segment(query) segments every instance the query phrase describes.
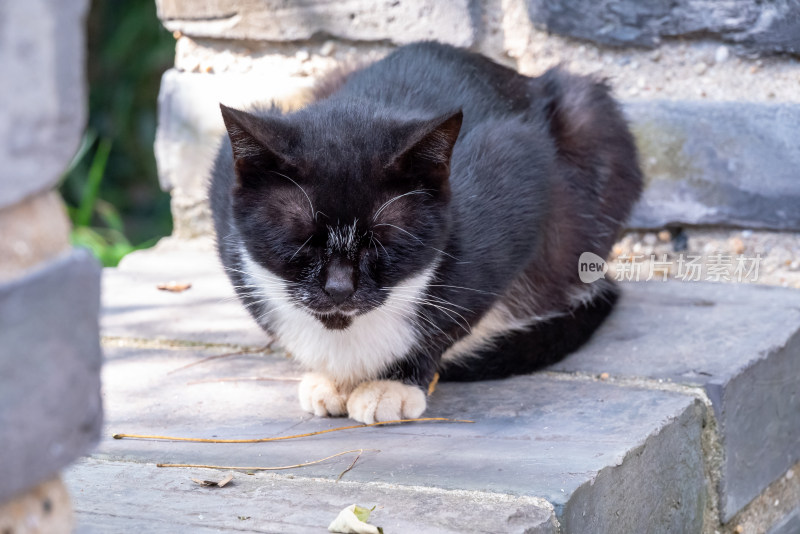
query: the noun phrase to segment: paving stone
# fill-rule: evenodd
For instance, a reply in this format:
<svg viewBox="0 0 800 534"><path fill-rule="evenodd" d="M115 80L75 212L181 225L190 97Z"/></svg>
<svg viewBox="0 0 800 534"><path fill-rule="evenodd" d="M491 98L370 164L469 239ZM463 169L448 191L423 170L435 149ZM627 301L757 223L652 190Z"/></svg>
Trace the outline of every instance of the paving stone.
<svg viewBox="0 0 800 534"><path fill-rule="evenodd" d="M98 333L100 270L96 262L86 251L74 250L25 275L0 285L0 415L0 497L1 502L51 477L66 465L88 450L97 438L101 427L100 371L101 361Z"/></svg>
<svg viewBox="0 0 800 534"><path fill-rule="evenodd" d="M271 339L253 320L236 298L209 240L197 240L189 242L167 239L159 243L158 247L126 256L117 269L106 269L103 279L103 312L101 319L103 336L132 338L188 341L201 343L239 345L262 347L269 345ZM190 283L192 288L179 293L158 290L157 286L171 281Z"/></svg>
<svg viewBox="0 0 800 534"><path fill-rule="evenodd" d="M158 15L168 29L192 36L269 41L299 41L322 35L352 41L389 41L400 44L421 40L437 40L455 45L468 47L474 42L474 33L469 0L454 0L446 2L431 0L409 0L374 2L367 0L350 0L346 2L331 2L323 0L309 0L297 4L280 0L216 0L199 3L188 0L157 0Z"/></svg>
<svg viewBox="0 0 800 534"><path fill-rule="evenodd" d="M3 71L0 81L0 159L0 208L14 204L26 197L52 187L60 177L78 146L85 123L86 115L84 69L85 40L84 33L84 20L89 4L88 0L55 1L51 0L29 0L22 2L1 2L0 7L0 61Z"/></svg>
<svg viewBox="0 0 800 534"><path fill-rule="evenodd" d="M601 2L565 0L527 0L529 15L533 21L546 27L550 31L614 46L657 46L663 37L715 36L730 42L739 43L750 51L800 53L800 6L795 2L765 2L749 1L727 2L707 2L695 0L677 0L670 2L640 2L633 0L624 0L616 2Z"/></svg>
<svg viewBox="0 0 800 534"><path fill-rule="evenodd" d="M466 532L548 534L557 533L552 507L540 499L495 494L486 492L446 491L429 488L411 488L386 484L367 484L258 473L252 476L233 472L234 480L222 489L201 487L189 479L221 480L228 472L202 469L180 470L157 469L153 464L132 464L86 459L66 472L67 482L74 490L78 523L76 534L102 533L121 530L171 534L179 529L200 532L236 531L293 533L322 532L343 508L352 504L376 508L371 515L370 523L383 527L386 533L415 533L457 534Z"/></svg>
<svg viewBox="0 0 800 534"><path fill-rule="evenodd" d="M628 227L656 229L672 224L737 226L781 230L800 230L800 184L795 170L800 167L800 145L793 141L800 136L800 106L793 104L763 104L739 102L631 101L624 105L636 136L647 183L643 198L636 206Z"/></svg>
<svg viewBox="0 0 800 534"><path fill-rule="evenodd" d="M301 411L296 396L298 368L281 353L233 355L183 367L220 353L223 349L148 349L108 346L102 380L107 413L104 437L92 458L112 462L134 462L139 466L160 462L250 466L285 465L322 458L341 451L368 448L354 468L344 476L346 481L436 488L449 491L475 491L544 499L552 504L559 519L569 525L567 532L612 532L606 518L613 517L616 525L638 525L647 517L663 531L699 532L705 495L700 435L704 408L692 397L674 393L615 386L589 380L569 381L543 375L472 384L441 384L430 400L427 416L473 419L475 424L439 423L359 429L326 434L301 440L254 444L211 444L110 439L113 433L137 433L196 437L249 438L303 433L352 424L348 419L314 418ZM351 461L352 455L292 472L295 477L335 480ZM226 381L236 377L270 377L262 381ZM190 475L176 470L172 476L183 481ZM76 495L76 510L83 511L85 506Z"/></svg>
<svg viewBox="0 0 800 534"><path fill-rule="evenodd" d="M552 368L558 371L598 374L605 372L614 377L647 378L703 387L712 403L724 452L720 490L722 516L727 520L800 459L800 296L800 292L789 289L751 285L696 283L626 283L624 295L616 311L587 346Z"/></svg>

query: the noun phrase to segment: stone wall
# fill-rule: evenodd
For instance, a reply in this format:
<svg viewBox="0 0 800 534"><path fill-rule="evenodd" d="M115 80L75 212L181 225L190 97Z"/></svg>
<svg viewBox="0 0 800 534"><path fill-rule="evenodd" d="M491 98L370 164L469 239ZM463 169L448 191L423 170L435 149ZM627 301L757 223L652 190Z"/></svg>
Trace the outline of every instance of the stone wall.
<svg viewBox="0 0 800 534"><path fill-rule="evenodd" d="M30 0L0 3L0 64L4 65L0 85L0 452L0 531L19 532L18 527L35 523L52 532L69 532L69 505L59 481L50 482L63 467L88 450L100 433L101 417L99 370L101 362L98 327L100 268L87 252L72 249L69 244L69 222L59 195L53 191L80 142L86 119L86 90L84 76L85 38L84 22L89 1ZM51 504L43 508L40 498Z"/></svg>
<svg viewBox="0 0 800 534"><path fill-rule="evenodd" d="M219 0L198 5L188 0L157 0L159 15L178 40L175 68L166 73L162 85L156 151L162 188L172 192L176 236L191 237L211 232L204 192L209 166L223 128L216 103L242 106L254 102L277 101L291 107L301 104L315 79L339 65L377 59L399 45L419 39L434 39L475 50L531 76L559 63L576 72L606 77L625 106L639 143L649 187L629 226L654 230L669 225L718 225L800 231L800 183L794 170L800 162L800 147L788 141L796 134L800 94L800 67L796 57L776 52L797 52L797 3L782 2L730 2L713 4L692 0L673 3L671 8L656 8L654 3L568 2L532 0L483 0L444 2L424 0L285 3L280 1Z"/></svg>

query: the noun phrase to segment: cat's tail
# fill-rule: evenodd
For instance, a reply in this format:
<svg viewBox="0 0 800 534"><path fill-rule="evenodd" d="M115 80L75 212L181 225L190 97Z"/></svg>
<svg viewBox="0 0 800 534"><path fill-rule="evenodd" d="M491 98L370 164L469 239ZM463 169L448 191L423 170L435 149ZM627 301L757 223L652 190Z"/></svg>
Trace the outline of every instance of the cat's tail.
<svg viewBox="0 0 800 534"><path fill-rule="evenodd" d="M643 180L638 161L638 154L633 137L623 114L605 82L591 77L571 74L558 68L553 68L535 80L543 95L544 111L561 160L574 172L569 173L576 182L574 187L593 192L594 198L599 204L601 219L607 227L608 238L605 243L609 249L628 217L641 193Z"/></svg>

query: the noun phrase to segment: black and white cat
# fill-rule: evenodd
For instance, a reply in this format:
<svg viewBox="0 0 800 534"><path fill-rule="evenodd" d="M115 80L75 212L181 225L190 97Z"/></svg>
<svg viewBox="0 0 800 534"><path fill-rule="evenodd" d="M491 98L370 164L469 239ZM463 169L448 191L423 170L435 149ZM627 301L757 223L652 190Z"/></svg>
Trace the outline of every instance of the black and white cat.
<svg viewBox="0 0 800 534"><path fill-rule="evenodd" d="M318 89L314 103L287 115L275 109L241 111L221 106L228 133L215 163L210 193L220 257L239 296L254 318L308 370L299 387L301 407L318 415L346 415L367 423L420 416L426 407L425 390L438 371L443 380L481 380L529 372L557 361L584 343L612 309L618 290L604 279L588 286L578 280L578 258L584 251L606 257L643 186L635 147L623 116L604 84L555 69L537 78L528 78L474 53L430 42L405 46L366 68L327 79Z"/></svg>

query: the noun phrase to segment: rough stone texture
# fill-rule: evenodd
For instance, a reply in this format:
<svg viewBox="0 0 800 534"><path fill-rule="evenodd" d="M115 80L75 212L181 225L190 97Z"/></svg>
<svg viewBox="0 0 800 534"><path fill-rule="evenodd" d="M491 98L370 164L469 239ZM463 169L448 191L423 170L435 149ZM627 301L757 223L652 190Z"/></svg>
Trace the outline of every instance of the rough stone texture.
<svg viewBox="0 0 800 534"><path fill-rule="evenodd" d="M101 356L98 340L99 284L100 271L95 260L85 251L74 250L21 277L0 285L0 438L0 481L0 502L49 478L88 449L97 439L101 424L100 376Z"/></svg>
<svg viewBox="0 0 800 534"><path fill-rule="evenodd" d="M669 223L683 223L697 225L727 225L784 230L800 230L800 185L796 169L800 167L800 146L794 140L800 137L800 106L732 103L713 103L656 101L628 103L626 110L632 120L647 181L645 194L633 213L629 226L636 228L660 228Z"/></svg>
<svg viewBox="0 0 800 534"><path fill-rule="evenodd" d="M6 503L0 505L0 532L7 534L69 534L73 532L74 522L74 516L68 492L61 478L55 478L40 484Z"/></svg>
<svg viewBox="0 0 800 534"><path fill-rule="evenodd" d="M797 508L769 530L767 534L797 534L800 530L800 508Z"/></svg>
<svg viewBox="0 0 800 534"><path fill-rule="evenodd" d="M410 488L386 484L355 484L345 479L338 483L328 480L300 478L260 473L253 476L233 472L234 480L221 490L200 487L188 478L219 480L227 474L223 471L196 469L180 471L156 468L153 464L132 464L88 459L67 470L66 477L69 485L82 491L76 499L78 522L76 534L103 533L121 530L171 534L177 531L212 532L218 531L293 533L322 532L343 508L352 504L377 508L371 513L370 523L381 526L388 533L456 534L471 532L534 534L557 534L552 508L540 499L502 495L485 492L444 491L426 488ZM110 491L116 496L113 502L105 498Z"/></svg>
<svg viewBox="0 0 800 534"><path fill-rule="evenodd" d="M51 259L63 252L69 247L69 233L70 225L61 198L57 193L50 191L30 198L18 204L0 209L0 259L0 281L7 280L18 275L42 261Z"/></svg>
<svg viewBox="0 0 800 534"><path fill-rule="evenodd" d="M140 478L159 476L152 463L160 462L247 466L279 466L317 459L342 451L363 448L380 450L366 451L343 480L355 484L347 499L386 506L385 523L415 520L416 510L427 503L434 517L454 501L454 511L468 510L472 491L493 494L543 499L552 504L558 519L569 522L569 532L620 532L606 521L613 516L616 525L639 525L646 516L656 532L700 532L705 494L700 436L704 408L692 397L676 393L615 386L588 379L566 380L542 375L472 384L441 384L429 399L428 417L472 418L475 424L437 423L358 429L298 440L257 444L210 444L110 439L113 433L139 433L201 437L250 438L301 433L353 424L347 419L314 418L301 411L296 394L299 371L283 354L240 354L200 362L226 349L144 349L120 345L106 347L103 383L107 414L104 437L93 456L95 460L129 465L128 472L138 469ZM188 511L222 521L223 516L251 515L259 522L275 522L274 506L245 507L241 514L237 509L257 487L274 483L275 490L264 495L284 494L290 502L297 491L282 478L262 477L254 479L237 475L242 484L220 491L216 505L192 504ZM496 506L499 516L488 517L461 532L522 532L527 525L524 516L505 506ZM351 455L289 472L298 479L324 479L328 488L353 459ZM412 506L404 496L404 487L424 487L455 492L456 501L425 498L430 490L408 491L421 504ZM313 493L328 517L330 509L350 504L338 491ZM126 516L159 515L165 521L187 516L186 512L169 514L151 509L144 512L125 506ZM67 480L75 480L75 473L107 486L108 478L86 472L84 463L73 468ZM296 517L318 517L310 500L300 497ZM80 518L94 506L93 499L74 492ZM169 471L169 480L182 482L197 475L196 470ZM179 494L164 509L186 508L188 500ZM271 377L262 381L226 381L232 378ZM499 519L498 529L483 527L491 519ZM643 480L649 480L647 491L642 491ZM222 504L229 494L231 506Z"/></svg>
<svg viewBox="0 0 800 534"><path fill-rule="evenodd" d="M169 69L163 76L159 97L159 124L155 144L155 150L161 188L172 193L172 210L174 218L174 235L185 238L211 233L211 223L206 202L206 191L209 174L221 137L225 131L219 109L220 102L236 107L242 107L255 103L267 104L274 100L290 106L302 98L310 83L310 79L275 72L261 76L253 75L246 76L233 74L217 75L184 73Z"/></svg>
<svg viewBox="0 0 800 534"><path fill-rule="evenodd" d="M298 3L281 0L214 0L200 3L184 0L157 0L158 16L170 31L179 31L188 35L232 39L276 41L299 41L322 35L353 41L390 41L398 44L430 39L467 47L473 43L474 31L468 0L453 0L446 2L431 0L409 0L372 2L363 0L350 0L337 2L310 0Z"/></svg>
<svg viewBox="0 0 800 534"><path fill-rule="evenodd" d="M103 313L101 319L103 336L145 339L177 340L201 343L264 347L270 345L270 338L252 319L233 294L230 284L215 254L210 240L196 240L191 242L170 239L162 240L156 248L126 256L117 269L106 269L103 279ZM173 281L193 284L189 290L179 293L158 290L156 285Z"/></svg>
<svg viewBox="0 0 800 534"><path fill-rule="evenodd" d="M30 0L23 2L0 2L0 62L3 72L0 82L0 160L0 208L11 205L30 195L52 187L59 178L77 147L85 123L84 40L84 19L89 1Z"/></svg>
<svg viewBox="0 0 800 534"><path fill-rule="evenodd" d="M608 373L613 377L644 377L703 387L712 403L724 452L720 488L721 513L725 522L800 459L800 348L800 291L760 286L698 283L652 282L625 285L625 294L618 308L588 345L562 362L553 366L553 370L596 374Z"/></svg>
<svg viewBox="0 0 800 534"><path fill-rule="evenodd" d="M669 2L624 0L618 1L528 0L528 10L531 20L546 27L550 31L614 46L636 45L654 47L665 37L691 37L699 34L714 35L728 42L739 43L747 49L764 52L779 52L800 53L800 4L792 0L774 0L766 2L743 1L711 2L704 0L682 0Z"/></svg>

